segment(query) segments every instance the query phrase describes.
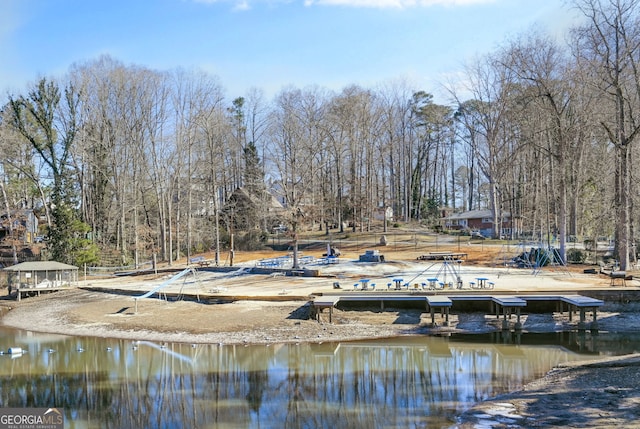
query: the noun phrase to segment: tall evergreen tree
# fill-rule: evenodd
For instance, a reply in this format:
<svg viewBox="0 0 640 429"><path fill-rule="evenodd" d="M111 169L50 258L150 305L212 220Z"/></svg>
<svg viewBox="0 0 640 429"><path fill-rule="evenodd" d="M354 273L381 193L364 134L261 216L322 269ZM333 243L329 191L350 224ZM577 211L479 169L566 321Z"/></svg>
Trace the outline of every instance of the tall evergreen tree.
<svg viewBox="0 0 640 429"><path fill-rule="evenodd" d="M35 89L31 90L27 97L21 96L15 99L11 97L9 103L12 110L11 123L18 133L28 141L50 171L52 183L49 203L53 222L49 232L52 258L61 262L74 263L78 256L82 254L82 262L92 262L94 258L85 256L86 251L90 245L85 240L86 229L79 216L77 194L71 160L71 150L78 128L77 108L79 97L72 85L65 89L63 98L57 83L41 78ZM93 250L88 254L96 254Z"/></svg>
<svg viewBox="0 0 640 429"><path fill-rule="evenodd" d="M264 181L264 176L262 168L262 164L257 152L257 148L253 142L249 142L245 148L243 149L245 165L244 178L245 187L247 191L256 196L260 196L265 192L266 188Z"/></svg>

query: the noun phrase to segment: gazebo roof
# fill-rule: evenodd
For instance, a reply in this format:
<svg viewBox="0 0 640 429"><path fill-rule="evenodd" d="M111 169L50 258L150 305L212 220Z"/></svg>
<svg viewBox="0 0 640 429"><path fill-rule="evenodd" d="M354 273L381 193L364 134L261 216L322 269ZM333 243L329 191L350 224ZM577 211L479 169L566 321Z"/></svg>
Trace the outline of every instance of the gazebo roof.
<svg viewBox="0 0 640 429"><path fill-rule="evenodd" d="M4 268L4 270L11 271L57 271L74 270L78 270L78 267L54 261L27 261L29 262L24 262L8 267Z"/></svg>

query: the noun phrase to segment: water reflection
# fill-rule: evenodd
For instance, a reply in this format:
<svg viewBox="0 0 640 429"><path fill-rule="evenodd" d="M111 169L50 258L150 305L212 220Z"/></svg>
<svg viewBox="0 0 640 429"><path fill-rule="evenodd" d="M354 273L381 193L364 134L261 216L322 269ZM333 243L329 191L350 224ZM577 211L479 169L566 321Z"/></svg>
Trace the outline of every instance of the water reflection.
<svg viewBox="0 0 640 429"><path fill-rule="evenodd" d="M161 344L120 340L43 335L7 330L0 339L0 351L16 346L26 350L21 356L0 355L0 405L16 407L58 407L64 409L71 427L154 427L174 428L191 427L334 427L445 427L473 403L519 387L562 362L588 358L593 353L577 354L566 346L540 346L541 338L530 334L507 338L498 335L443 338L416 337L346 343L252 346ZM574 344L575 340L569 338L564 342Z"/></svg>

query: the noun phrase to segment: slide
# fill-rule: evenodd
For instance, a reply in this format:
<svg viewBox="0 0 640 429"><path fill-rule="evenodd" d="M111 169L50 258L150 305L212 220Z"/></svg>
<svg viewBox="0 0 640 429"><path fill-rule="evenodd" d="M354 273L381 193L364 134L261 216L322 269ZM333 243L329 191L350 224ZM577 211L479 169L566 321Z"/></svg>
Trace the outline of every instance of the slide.
<svg viewBox="0 0 640 429"><path fill-rule="evenodd" d="M165 287L171 284L185 275L191 272L193 272L193 268L187 268L180 272L164 282L153 289L149 291L142 295L134 297L134 299L147 298L151 296L159 291Z"/></svg>

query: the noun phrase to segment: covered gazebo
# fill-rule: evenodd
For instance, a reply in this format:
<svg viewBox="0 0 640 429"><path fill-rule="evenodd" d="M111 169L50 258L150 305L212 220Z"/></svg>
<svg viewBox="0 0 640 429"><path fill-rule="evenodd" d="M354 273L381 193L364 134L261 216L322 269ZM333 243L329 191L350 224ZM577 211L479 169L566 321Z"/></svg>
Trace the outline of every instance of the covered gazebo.
<svg viewBox="0 0 640 429"><path fill-rule="evenodd" d="M78 286L78 267L54 261L31 261L17 264L3 269L7 272L7 279L9 294L10 296L13 290L17 291L17 299L20 300L21 294L23 292L58 289L65 287Z"/></svg>

